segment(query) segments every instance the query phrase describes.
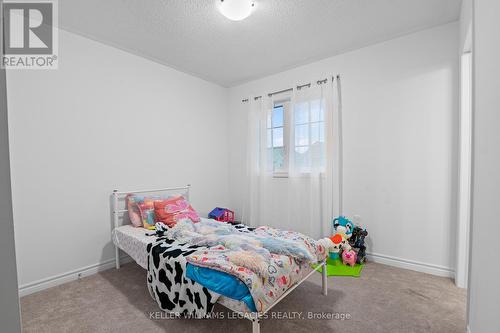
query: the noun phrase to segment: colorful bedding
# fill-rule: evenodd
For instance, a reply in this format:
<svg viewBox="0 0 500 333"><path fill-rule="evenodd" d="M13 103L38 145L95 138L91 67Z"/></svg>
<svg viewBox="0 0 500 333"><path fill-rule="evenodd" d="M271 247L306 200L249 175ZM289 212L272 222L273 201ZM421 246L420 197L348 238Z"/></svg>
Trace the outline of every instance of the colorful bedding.
<svg viewBox="0 0 500 333"><path fill-rule="evenodd" d="M186 276L204 286L208 289L217 293L238 301L244 302L250 310L252 312L257 312L256 307L248 287L238 278L227 273L204 267L195 266L191 264L187 264L186 269Z"/></svg>
<svg viewBox="0 0 500 333"><path fill-rule="evenodd" d="M302 278L304 270L309 270L310 263L315 263L326 258L328 251L325 247L328 243L314 240L300 233L289 231L283 231L267 227L261 227L254 229L207 220L195 224L184 220L168 231L166 236L182 243L205 247L185 257L191 265L213 269L233 275L245 283L253 298L257 311L263 312L271 305L290 287Z"/></svg>
<svg viewBox="0 0 500 333"><path fill-rule="evenodd" d="M142 228L137 228L131 225L125 225L116 228L112 231L113 243L120 248L136 261L136 262L147 271L148 259L148 255L147 248L148 244L155 243L157 242L158 236L148 236L146 231ZM221 295L216 302L234 311L245 312L251 312L248 307L244 302ZM192 279L189 275L189 269L190 264L187 264L186 276ZM226 275L235 280L240 281L239 279L231 275ZM201 283L210 290L209 285ZM218 273L218 271L207 269L209 271ZM222 294L216 290L212 290L217 293ZM245 284L246 290L249 294L248 289Z"/></svg>
<svg viewBox="0 0 500 333"><path fill-rule="evenodd" d="M204 318L206 314L211 312L213 307L220 295L208 289L202 285L190 279L186 275L186 257L204 248L199 246L186 244L182 244L175 240L164 237L158 237L155 243L148 244L147 248L148 254L147 277L147 283L150 294L162 310L181 316L191 316L195 318Z"/></svg>

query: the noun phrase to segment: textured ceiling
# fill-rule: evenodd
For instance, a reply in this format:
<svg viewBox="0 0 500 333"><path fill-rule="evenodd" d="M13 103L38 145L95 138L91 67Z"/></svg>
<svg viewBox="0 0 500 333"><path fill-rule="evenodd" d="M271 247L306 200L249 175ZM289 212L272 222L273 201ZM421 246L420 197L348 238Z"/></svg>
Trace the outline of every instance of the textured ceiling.
<svg viewBox="0 0 500 333"><path fill-rule="evenodd" d="M300 65L389 39L415 31L457 20L459 16L461 0L256 0L256 9L250 17L243 21L233 22L222 16L216 8L216 0L61 0L59 4L59 25L64 29L128 51L227 87L232 86Z"/></svg>

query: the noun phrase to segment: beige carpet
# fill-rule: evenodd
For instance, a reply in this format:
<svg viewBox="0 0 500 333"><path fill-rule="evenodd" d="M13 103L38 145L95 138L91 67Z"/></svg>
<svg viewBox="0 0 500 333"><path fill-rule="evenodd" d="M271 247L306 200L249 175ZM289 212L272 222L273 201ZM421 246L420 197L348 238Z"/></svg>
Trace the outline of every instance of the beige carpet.
<svg viewBox="0 0 500 333"><path fill-rule="evenodd" d="M321 296L321 274L315 274L275 307L261 326L261 333L291 332L385 332L423 332L465 332L465 291L455 287L452 280L368 262L360 278L330 277L328 297ZM158 308L150 297L146 287L145 271L133 262L117 270L113 269L21 298L23 328L25 332L209 332L251 332L251 324L249 320L228 318L230 312L221 306L216 306L215 311L223 313L224 319L187 320L173 319L150 319L150 311L157 312ZM306 319L311 315L331 317L328 319ZM334 319L342 317L349 319ZM286 316L295 318L281 318Z"/></svg>

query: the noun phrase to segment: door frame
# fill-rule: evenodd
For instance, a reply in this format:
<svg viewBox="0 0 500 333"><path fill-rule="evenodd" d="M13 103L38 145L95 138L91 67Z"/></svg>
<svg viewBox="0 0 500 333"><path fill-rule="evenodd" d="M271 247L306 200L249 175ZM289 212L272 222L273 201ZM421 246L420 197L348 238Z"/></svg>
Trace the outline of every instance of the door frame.
<svg viewBox="0 0 500 333"><path fill-rule="evenodd" d="M457 257L455 276L455 284L461 288L466 288L468 283L469 259L469 241L471 214L471 188L472 166L472 32L469 28L466 38L464 46L460 56L460 102L459 125L459 172L458 195Z"/></svg>

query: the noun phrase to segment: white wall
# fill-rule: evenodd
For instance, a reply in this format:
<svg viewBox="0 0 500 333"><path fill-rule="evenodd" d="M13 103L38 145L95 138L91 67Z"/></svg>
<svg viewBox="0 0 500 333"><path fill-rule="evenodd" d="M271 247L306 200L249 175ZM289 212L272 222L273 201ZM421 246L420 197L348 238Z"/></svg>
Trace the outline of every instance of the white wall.
<svg viewBox="0 0 500 333"><path fill-rule="evenodd" d="M469 35L469 31L472 26L472 17L473 5L472 0L462 0L461 11L460 15L459 28L459 47L460 53L469 48L468 44L472 42L466 39L473 37Z"/></svg>
<svg viewBox="0 0 500 333"><path fill-rule="evenodd" d="M452 23L320 61L245 84L231 89L230 120L231 135L230 158L230 202L232 207L241 208L245 175L245 137L240 133L246 133L246 106L241 99L290 87L298 83L305 83L339 73L342 77L344 126L344 208L347 215L360 215L370 234L369 252L376 254L378 260L443 275L451 275L455 262L457 162L458 96L458 23Z"/></svg>
<svg viewBox="0 0 500 333"><path fill-rule="evenodd" d="M18 286L16 267L16 257L14 239L14 232L12 206L9 154L8 126L7 115L6 84L5 70L0 68L0 265L1 269L0 288L0 316L1 330L5 332L21 332L19 305Z"/></svg>
<svg viewBox="0 0 500 333"><path fill-rule="evenodd" d="M490 333L499 332L500 320L499 314L500 284L498 283L500 274L500 265L498 264L500 226L499 220L500 212L500 172L500 156L499 152L500 142L500 95L498 89L500 85L500 35L500 22L497 17L500 12L500 2L496 0L474 1L474 44L473 48L474 62L473 72L474 82L473 105L474 118L473 127L473 164L471 257L469 281L469 297L468 320L471 333Z"/></svg>
<svg viewBox="0 0 500 333"><path fill-rule="evenodd" d="M20 288L27 287L34 282L111 260L114 254L110 236L110 218L109 195L113 189L135 189L192 184L192 201L195 208L205 215L214 206L227 205L228 195L228 136L226 131L228 94L227 89L116 49L61 30L60 37L59 69L52 71L9 71L7 77L14 214Z"/></svg>

